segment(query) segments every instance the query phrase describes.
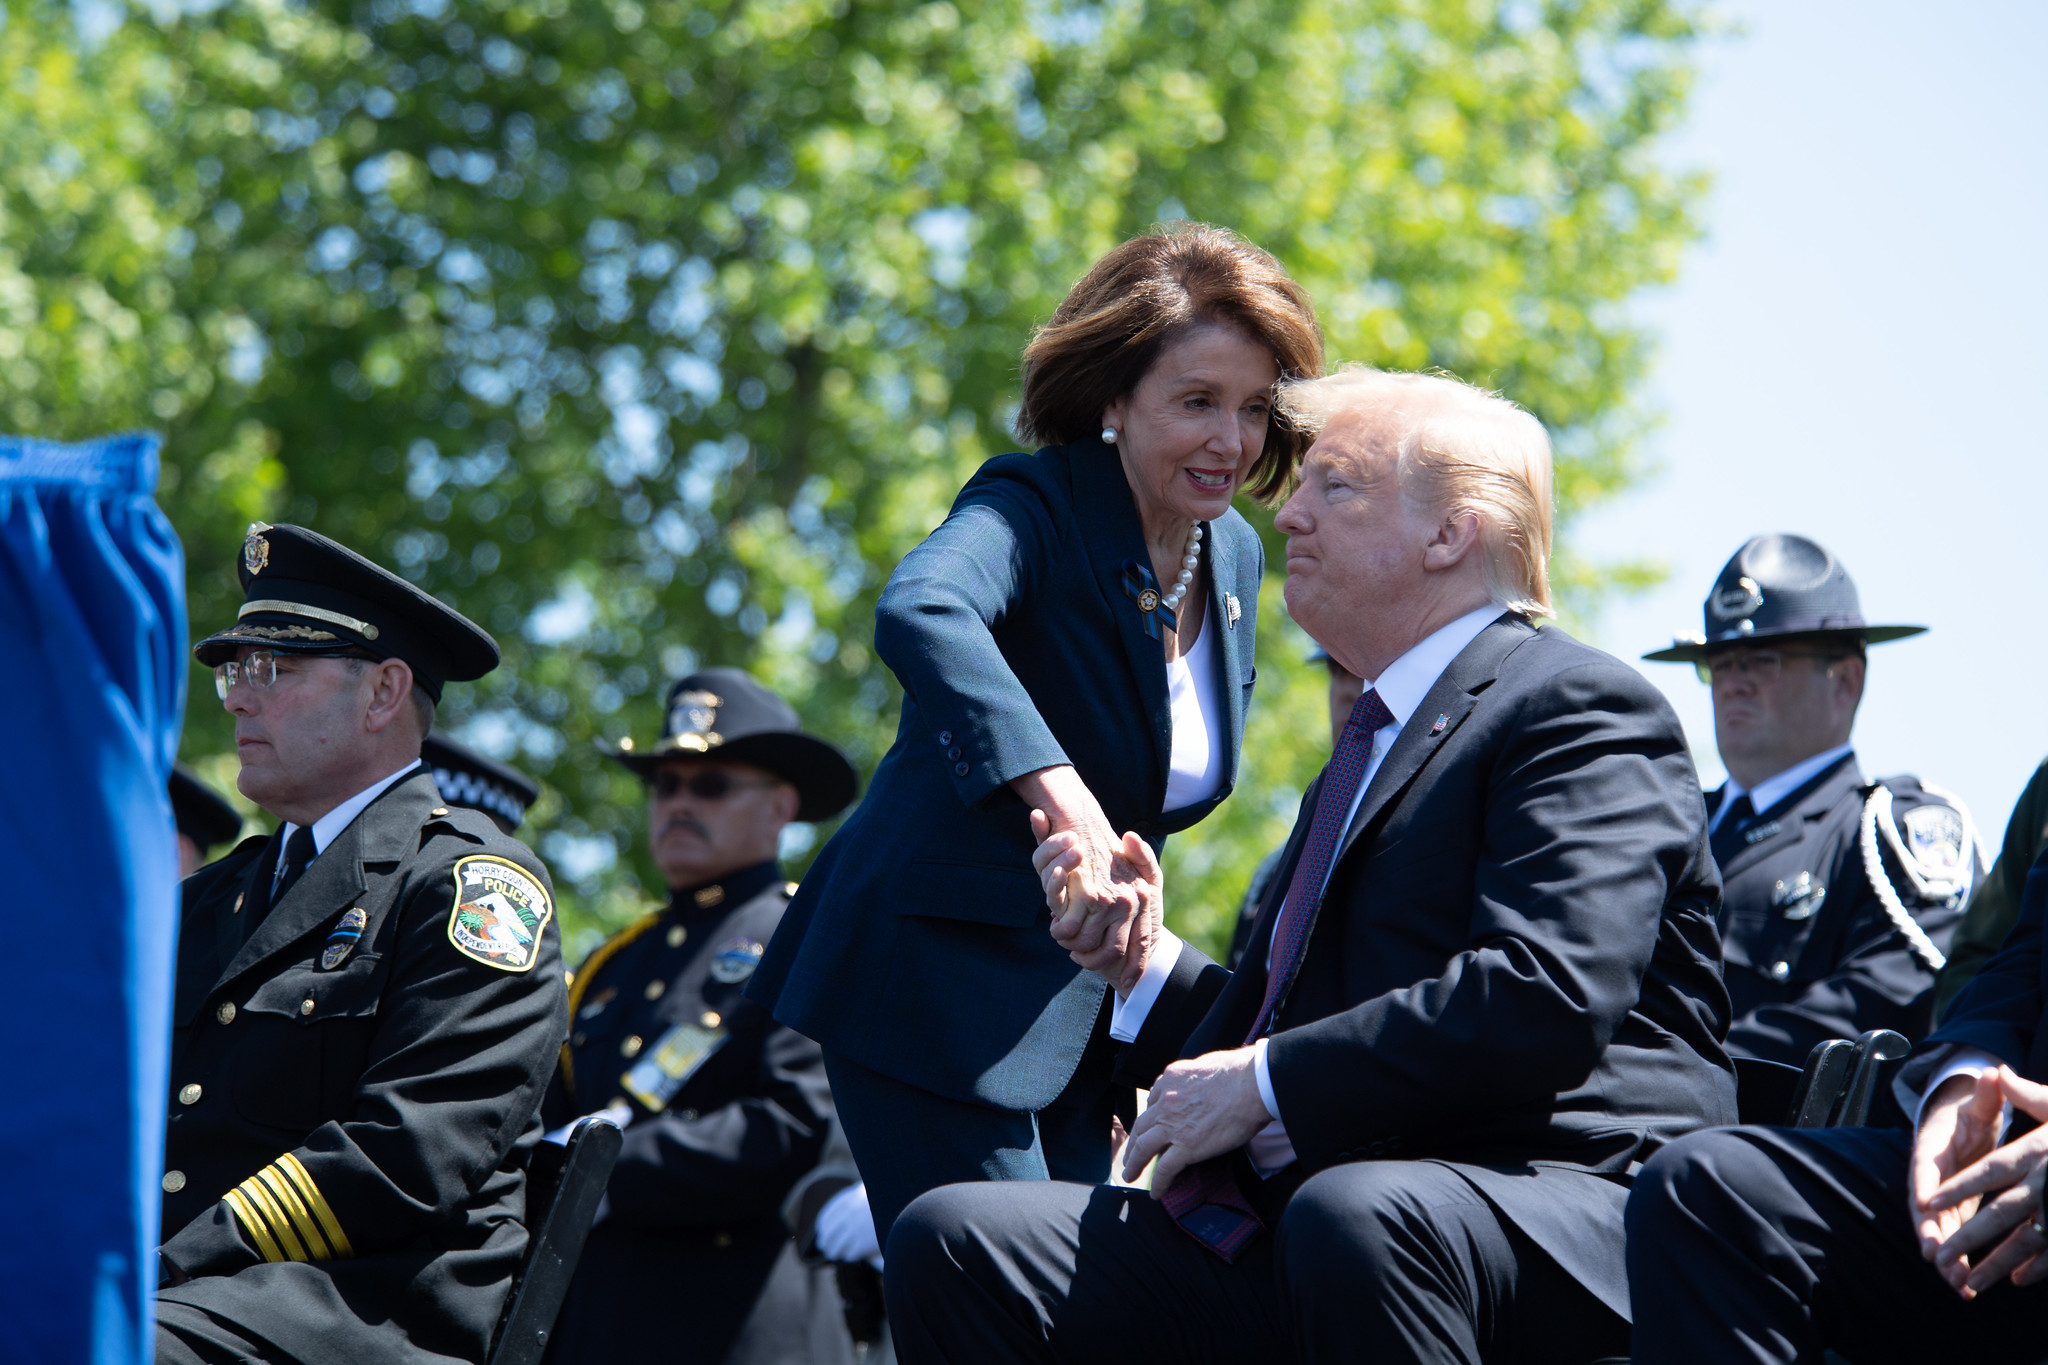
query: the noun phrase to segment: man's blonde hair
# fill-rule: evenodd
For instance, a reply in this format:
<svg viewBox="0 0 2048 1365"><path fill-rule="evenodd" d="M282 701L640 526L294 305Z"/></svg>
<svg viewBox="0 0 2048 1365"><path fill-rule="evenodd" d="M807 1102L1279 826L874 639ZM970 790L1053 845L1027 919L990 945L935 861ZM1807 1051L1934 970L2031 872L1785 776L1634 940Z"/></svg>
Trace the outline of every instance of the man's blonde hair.
<svg viewBox="0 0 2048 1365"><path fill-rule="evenodd" d="M1379 435L1393 443L1404 493L1448 516L1471 512L1479 519L1484 577L1490 596L1501 608L1533 616L1554 616L1547 573L1553 534L1553 460L1548 436L1538 419L1508 400L1448 376L1383 371L1363 366L1348 366L1325 378L1285 381L1278 392L1278 404L1297 428L1317 434L1338 413L1357 412L1379 419Z"/></svg>

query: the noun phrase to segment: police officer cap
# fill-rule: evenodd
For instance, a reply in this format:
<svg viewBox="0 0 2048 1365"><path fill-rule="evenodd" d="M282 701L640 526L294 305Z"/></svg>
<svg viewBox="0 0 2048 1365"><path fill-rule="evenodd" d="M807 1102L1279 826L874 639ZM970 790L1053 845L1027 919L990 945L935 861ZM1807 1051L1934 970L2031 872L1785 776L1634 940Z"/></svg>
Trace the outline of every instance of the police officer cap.
<svg viewBox="0 0 2048 1365"><path fill-rule="evenodd" d="M513 833L521 823L528 808L540 796L539 784L516 769L483 755L436 731L428 734L422 744L421 761L431 770L444 801L478 810L490 815L505 833Z"/></svg>
<svg viewBox="0 0 2048 1365"><path fill-rule="evenodd" d="M1704 633L1675 637L1672 647L1642 655L1648 661L1690 662L1702 659L1716 646L1792 635L1844 637L1868 644L1890 641L1922 633L1928 628L1915 625L1869 625L1863 617L1856 587L1843 565L1818 543L1795 534L1768 534L1748 540L1723 569L1704 605Z"/></svg>
<svg viewBox="0 0 2048 1365"><path fill-rule="evenodd" d="M629 737L607 753L647 781L665 759L707 757L759 766L795 785L801 799L796 818L809 823L829 819L853 801L858 787L856 772L841 751L827 741L802 732L796 711L783 699L739 669L715 666L678 679L668 694L663 733L653 745L637 746Z"/></svg>
<svg viewBox="0 0 2048 1365"><path fill-rule="evenodd" d="M254 523L245 538L238 574L246 596L234 626L202 639L193 650L200 663L213 666L233 658L239 646L267 647L279 651L318 653L355 649L405 661L426 693L438 703L445 682L474 680L496 668L501 655L490 634L428 593L333 540L298 526Z"/></svg>
<svg viewBox="0 0 2048 1365"><path fill-rule="evenodd" d="M174 764L168 787L177 831L192 840L202 851L232 839L241 830L242 818L235 808L182 763Z"/></svg>

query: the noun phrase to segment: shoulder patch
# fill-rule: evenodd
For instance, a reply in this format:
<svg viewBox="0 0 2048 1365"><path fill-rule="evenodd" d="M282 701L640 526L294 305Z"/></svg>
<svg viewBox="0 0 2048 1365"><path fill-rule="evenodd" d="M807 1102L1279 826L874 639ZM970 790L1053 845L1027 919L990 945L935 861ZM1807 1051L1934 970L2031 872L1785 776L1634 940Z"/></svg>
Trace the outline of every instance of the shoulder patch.
<svg viewBox="0 0 2048 1365"><path fill-rule="evenodd" d="M483 964L509 972L526 972L537 962L539 939L554 910L548 892L534 877L516 865L496 857L471 854L454 865L455 896L447 931L448 940L459 952Z"/></svg>
<svg viewBox="0 0 2048 1365"><path fill-rule="evenodd" d="M1925 877L1945 882L1956 879L1961 872L1966 854L1967 841L1962 815L1947 805L1932 803L1917 806L1905 812L1901 818L1906 852Z"/></svg>

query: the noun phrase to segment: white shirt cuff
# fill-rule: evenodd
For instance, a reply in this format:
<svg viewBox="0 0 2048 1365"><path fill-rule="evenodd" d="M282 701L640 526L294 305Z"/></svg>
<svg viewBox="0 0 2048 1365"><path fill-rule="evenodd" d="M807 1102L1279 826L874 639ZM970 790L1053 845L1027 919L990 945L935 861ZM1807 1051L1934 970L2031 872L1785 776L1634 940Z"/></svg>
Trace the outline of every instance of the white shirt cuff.
<svg viewBox="0 0 2048 1365"><path fill-rule="evenodd" d="M1162 928L1159 941L1155 946L1141 977L1128 996L1115 998L1109 1034L1113 1040L1123 1043L1135 1042L1175 965L1183 947L1183 941L1171 932Z"/></svg>
<svg viewBox="0 0 2048 1365"><path fill-rule="evenodd" d="M1254 1072L1262 1103L1273 1121L1257 1132L1247 1144L1247 1154L1254 1168L1265 1179L1295 1162L1297 1157L1280 1116L1270 1077L1268 1058L1268 1038L1260 1038L1254 1045Z"/></svg>
<svg viewBox="0 0 2048 1365"><path fill-rule="evenodd" d="M1914 1126L1917 1131L1927 1101L1949 1080L1961 1074L1974 1078L1987 1071L1994 1071L2002 1064L1999 1059L1985 1050L1973 1048L1959 1048L1935 1074L1919 1095L1914 1110ZM2005 1107L2005 1120L2010 1120L2010 1105Z"/></svg>

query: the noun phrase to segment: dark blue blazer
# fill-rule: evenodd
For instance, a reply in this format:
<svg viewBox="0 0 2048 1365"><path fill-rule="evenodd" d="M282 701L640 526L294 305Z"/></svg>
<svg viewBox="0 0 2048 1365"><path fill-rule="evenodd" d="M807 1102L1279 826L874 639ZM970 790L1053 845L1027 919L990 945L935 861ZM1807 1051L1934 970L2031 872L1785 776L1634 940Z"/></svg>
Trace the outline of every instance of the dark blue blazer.
<svg viewBox="0 0 2048 1365"><path fill-rule="evenodd" d="M2032 1081L2048 1082L2048 954L2043 936L2048 934L2048 850L2044 850L2030 869L2022 893L2019 917L2001 947L1949 1006L1942 1023L1907 1065L1904 1074L1916 1089L1925 1083L1937 1050L1952 1044L1984 1049Z"/></svg>
<svg viewBox="0 0 2048 1365"><path fill-rule="evenodd" d="M899 565L878 601L875 648L905 688L898 735L857 810L818 856L748 988L782 1022L863 1066L942 1096L1020 1110L1043 1109L1069 1081L1099 1015L1106 983L1076 966L1050 935L1025 804L1006 784L1028 771L1072 763L1117 831L1135 830L1154 844L1201 819L1231 791L1254 674L1255 615L1264 554L1256 532L1233 510L1209 525L1203 542L1217 691L1226 727L1224 781L1212 799L1162 817L1171 751L1169 690L1162 647L1122 584L1124 563L1150 564L1133 498L1114 449L1095 441L990 459L963 489L946 521Z"/></svg>
<svg viewBox="0 0 2048 1365"><path fill-rule="evenodd" d="M1621 1218L1630 1175L1664 1143L1696 1128L1736 1121L1733 1069L1721 1045L1730 1021L1715 922L1719 885L1690 753L1671 707L1634 669L1557 631L1507 613L1485 629L1441 675L1387 753L1343 838L1300 970L1281 1006L1268 1047L1269 1076L1299 1162L1257 1192L1278 1203L1310 1173L1345 1162L1380 1158L1453 1160L1493 1205L1605 1303L1628 1315ZM1234 975L1187 946L1123 1064L1127 1078L1148 1085L1171 1057L1241 1047L1263 1003L1272 933L1319 795L1312 786Z"/></svg>

